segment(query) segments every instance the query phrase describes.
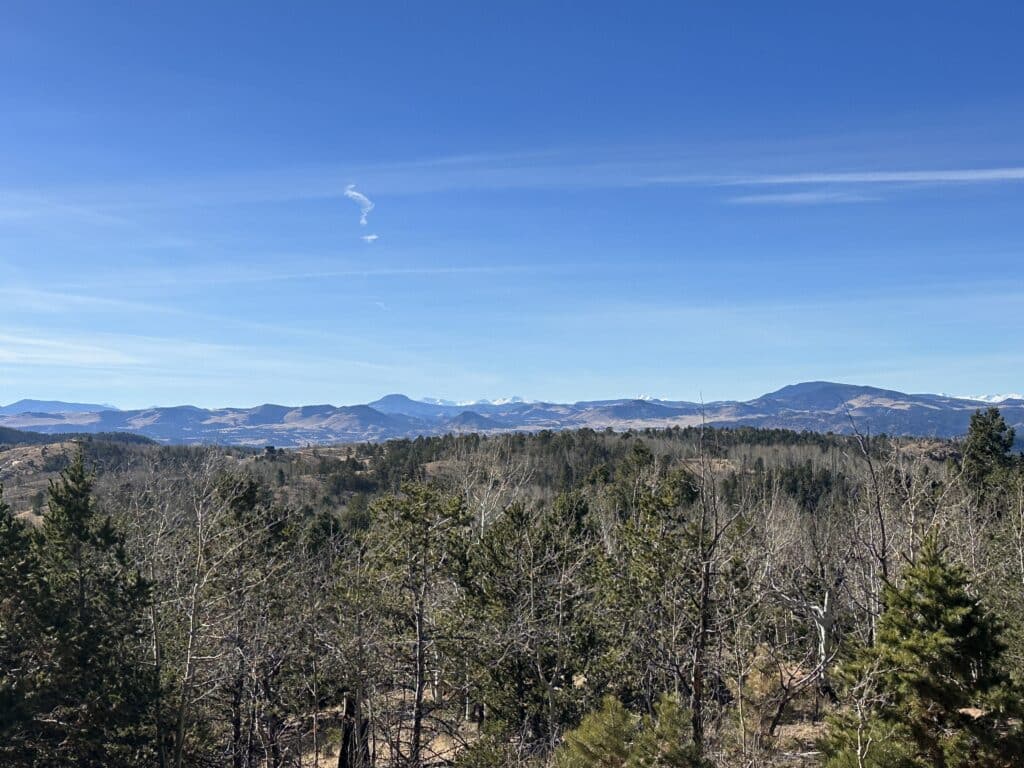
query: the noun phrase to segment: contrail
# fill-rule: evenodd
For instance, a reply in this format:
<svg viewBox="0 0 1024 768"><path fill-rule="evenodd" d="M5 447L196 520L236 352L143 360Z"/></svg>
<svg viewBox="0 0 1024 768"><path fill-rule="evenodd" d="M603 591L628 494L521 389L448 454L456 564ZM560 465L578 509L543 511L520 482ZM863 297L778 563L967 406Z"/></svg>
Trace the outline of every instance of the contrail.
<svg viewBox="0 0 1024 768"><path fill-rule="evenodd" d="M360 225L365 226L368 224L367 218L369 213L374 208L374 204L364 195L355 189L355 184L351 184L346 187L345 196L359 205L361 213L360 220Z"/></svg>

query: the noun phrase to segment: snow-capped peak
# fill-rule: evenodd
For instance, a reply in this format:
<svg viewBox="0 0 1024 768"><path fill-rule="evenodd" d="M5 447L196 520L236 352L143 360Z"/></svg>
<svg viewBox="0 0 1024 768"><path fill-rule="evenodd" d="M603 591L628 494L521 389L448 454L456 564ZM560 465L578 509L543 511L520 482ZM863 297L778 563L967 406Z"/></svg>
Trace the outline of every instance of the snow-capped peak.
<svg viewBox="0 0 1024 768"><path fill-rule="evenodd" d="M458 401L436 398L426 397L420 398L420 402L427 403L432 405L453 406L464 407L478 405L504 405L526 403L527 401L522 398L517 396L489 400L489 399L466 400Z"/></svg>
<svg viewBox="0 0 1024 768"><path fill-rule="evenodd" d="M1024 400L1024 394L1016 393L1008 393L1004 394L993 394L983 395L961 396L954 396L962 399L993 404L1000 403L1009 400Z"/></svg>

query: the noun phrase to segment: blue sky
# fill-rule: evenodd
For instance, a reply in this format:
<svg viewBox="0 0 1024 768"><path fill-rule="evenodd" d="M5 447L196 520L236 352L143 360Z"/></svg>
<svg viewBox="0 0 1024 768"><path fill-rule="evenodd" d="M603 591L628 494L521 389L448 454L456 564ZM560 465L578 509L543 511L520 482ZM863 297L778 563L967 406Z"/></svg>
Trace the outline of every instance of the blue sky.
<svg viewBox="0 0 1024 768"><path fill-rule="evenodd" d="M799 380L828 379L918 391L972 393L1024 389L1024 56L1021 3L574 3L549 1L506 3L6 3L0 40L0 403L31 397L146 405L364 402L389 392L467 399L513 395L554 401L647 394L680 399L748 398ZM373 203L364 226L349 185Z"/></svg>

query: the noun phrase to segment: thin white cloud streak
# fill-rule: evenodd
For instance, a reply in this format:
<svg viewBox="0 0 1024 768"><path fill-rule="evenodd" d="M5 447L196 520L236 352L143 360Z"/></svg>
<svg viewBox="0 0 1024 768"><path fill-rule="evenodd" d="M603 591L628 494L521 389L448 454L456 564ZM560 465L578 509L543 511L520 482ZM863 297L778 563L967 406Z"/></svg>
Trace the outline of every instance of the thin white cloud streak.
<svg viewBox="0 0 1024 768"><path fill-rule="evenodd" d="M407 372L406 369L375 361L312 355L293 352L286 354L279 349L270 354L265 350L241 345L210 343L187 338L125 334L92 334L88 337L68 332L26 328L14 333L0 334L0 364L18 367L42 367L76 369L118 369L126 371L175 372L192 369L235 374L257 370L267 372L279 371L282 363L301 365L312 370L326 363L383 372Z"/></svg>
<svg viewBox="0 0 1024 768"><path fill-rule="evenodd" d="M93 400L99 394L123 407L145 407L153 403L171 404L185 402L201 406L242 406L237 394L251 389L253 380L274 382L273 375L284 367L290 371L289 382L307 389L307 394L287 398L293 403L328 402L339 396L338 381L363 382L359 386L375 388L374 397L426 372L434 378L456 375L459 382L479 380L483 373L440 364L432 357L420 359L406 352L400 355L376 347L373 356L361 359L341 354L326 346L301 350L286 346L272 348L202 342L180 336L153 336L111 333L86 335L67 330L18 327L0 332L0 381L12 381L6 400L35 396L69 400ZM250 394L244 398L247 403L280 402L280 387L263 383L258 390L262 395ZM346 402L365 402L372 398L346 398ZM205 387L205 395L196 394Z"/></svg>
<svg viewBox="0 0 1024 768"><path fill-rule="evenodd" d="M726 201L731 204L744 205L783 205L794 206L817 205L840 204L876 201L879 198L860 194L843 192L829 192L816 191L812 192L803 192L745 195L730 198Z"/></svg>
<svg viewBox="0 0 1024 768"><path fill-rule="evenodd" d="M844 291L842 295L809 297L804 299L782 301L770 299L753 300L736 303L728 302L679 305L625 302L609 305L554 311L544 316L546 322L553 323L572 321L595 326L608 325L682 323L733 318L739 320L737 327L748 330L770 322L774 318L791 315L799 319L816 312L827 318L831 313L849 312L849 317L857 317L859 311L869 307L873 313L882 310L920 317L930 316L927 311L942 307L942 317L957 323L975 307L999 308L1008 323L1013 323L1024 303L1024 290L1007 289L1004 284L989 282L967 283L958 281L950 283L918 284L911 290L904 288L883 293L867 289L857 293ZM929 320L935 325L941 320Z"/></svg>
<svg viewBox="0 0 1024 768"><path fill-rule="evenodd" d="M113 348L84 343L82 339L57 339L41 336L0 334L0 364L26 366L88 367L105 366L125 366L138 364L141 359Z"/></svg>
<svg viewBox="0 0 1024 768"><path fill-rule="evenodd" d="M363 340L358 336L339 335L336 331L327 332L198 311L168 304L81 293L81 288L90 288L79 283L77 292L38 289L25 286L0 287L0 324L6 314L17 312L38 315L80 315L86 312L117 315L162 315L207 324L211 327L227 327L298 338L314 339L358 345ZM432 278L519 273L536 274L537 269L521 266L490 265L477 267L374 268L330 270L317 270L290 273L234 274L206 270L194 273L147 271L118 278L116 283L121 291L133 285L151 289L153 285L182 287L220 285L274 283L351 277L388 279L395 278ZM108 289L115 277L101 279L95 286ZM399 350L391 349L389 353L399 354Z"/></svg>
<svg viewBox="0 0 1024 768"><path fill-rule="evenodd" d="M355 189L356 184L349 184L346 188L344 194L347 198L355 202L360 208L360 217L359 222L362 227L368 225L368 215L375 207L373 202L363 194L359 192Z"/></svg>
<svg viewBox="0 0 1024 768"><path fill-rule="evenodd" d="M4 309L16 309L24 313L53 315L72 314L78 316L89 310L101 313L131 313L132 317L147 314L172 316L197 322L203 322L212 327L227 327L297 338L315 339L334 342L343 341L352 345L361 340L357 337L340 335L335 332L325 332L208 313L159 304L124 300L98 296L22 288L0 289L0 297L6 298ZM0 336L0 345L6 338L15 339L21 338ZM4 359L0 349L0 362Z"/></svg>
<svg viewBox="0 0 1024 768"><path fill-rule="evenodd" d="M51 219L58 218L92 225L124 227L132 226L132 222L86 203L53 199L49 196L42 196L34 192L0 190L0 221L16 222L37 219Z"/></svg>
<svg viewBox="0 0 1024 768"><path fill-rule="evenodd" d="M769 185L838 184L964 184L1024 181L1024 167L1004 167L1000 168L920 170L904 171L820 172L750 176L732 180L724 183L731 185L746 186Z"/></svg>
<svg viewBox="0 0 1024 768"><path fill-rule="evenodd" d="M51 313L56 314L90 309L97 310L124 311L192 316L191 312L177 308L152 303L127 300L59 291L43 290L25 287L0 287L0 297L4 298L8 308L13 307L38 313Z"/></svg>
<svg viewBox="0 0 1024 768"><path fill-rule="evenodd" d="M367 346L367 339L359 335L347 335L334 331L324 331L191 310L173 306L90 295L22 288L0 289L0 296L6 299L0 306L0 324L4 320L5 310L17 310L23 314L50 315L70 314L79 318L84 311L103 313L127 313L133 318L143 314L163 315L181 318L192 323L202 323L209 327L233 328L260 333L265 339L271 336L320 341L344 345L351 350ZM332 361L373 370L391 371L394 367L379 364L367 359L345 359L332 357ZM398 349L374 341L366 354L384 353L394 359L408 355L408 349ZM13 352L5 357L3 347L5 339L17 340L24 337L0 335L0 362L15 362ZM228 350L232 347L195 342L168 340L173 344L192 345L203 344L203 350ZM89 341L60 342L70 346L89 347ZM246 358L255 356L254 350L246 353ZM267 279L272 282L279 280L280 276ZM118 335L117 339L136 338ZM22 354L21 361L29 359ZM26 332L30 338L32 332Z"/></svg>
<svg viewBox="0 0 1024 768"><path fill-rule="evenodd" d="M391 195L413 196L460 190L620 189L666 186L704 187L833 184L868 185L943 185L1024 182L1024 167L1011 165L985 168L887 170L883 168L855 171L741 172L736 168L775 165L780 156L808 168L831 161L818 153L810 158L788 144L784 155L773 145L758 150L745 145L731 151L729 147L715 147L713 152L700 152L698 148L650 151L639 149L618 152L596 151L590 155L574 151L460 156L362 165L258 170L176 179L140 179L105 185L68 186L39 189L0 189L0 207L8 212L12 220L36 217L87 218L96 223L125 223L123 212L329 199L342 195L359 205L361 224L365 225L374 204L352 184L340 183L339 178L360 176L376 190ZM850 152L833 156L831 163L851 165ZM866 166L863 151L852 162Z"/></svg>
<svg viewBox="0 0 1024 768"><path fill-rule="evenodd" d="M149 288L155 285L180 287L243 284L273 283L287 281L304 281L337 278L436 278L479 275L528 274L547 273L571 268L571 265L550 264L541 266L492 264L477 266L396 267L378 267L320 268L313 266L306 270L290 271L241 271L234 267L219 269L191 269L123 271L116 274L91 275L96 281L80 282L75 285L102 289L116 281L118 288L135 287ZM282 261L292 260L295 256L285 253L276 255Z"/></svg>

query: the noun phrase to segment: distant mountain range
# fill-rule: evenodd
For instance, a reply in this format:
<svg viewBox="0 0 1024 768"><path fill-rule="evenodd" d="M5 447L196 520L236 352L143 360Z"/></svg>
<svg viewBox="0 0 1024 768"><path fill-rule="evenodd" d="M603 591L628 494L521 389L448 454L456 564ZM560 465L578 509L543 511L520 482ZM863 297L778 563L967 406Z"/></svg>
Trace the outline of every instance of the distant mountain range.
<svg viewBox="0 0 1024 768"><path fill-rule="evenodd" d="M117 411L117 407L107 404L91 404L56 401L33 400L23 399L6 406L0 406L0 415L18 415L28 413L42 413L46 414L65 413L91 413L105 411Z"/></svg>
<svg viewBox="0 0 1024 768"><path fill-rule="evenodd" d="M792 385L749 401L717 401L703 404L645 398L578 402L569 404L524 401L518 398L463 404L439 400L417 400L395 393L368 404L344 406L314 405L297 407L267 404L251 408L204 409L192 406L162 407L120 411L109 406L43 401L24 401L0 408L0 426L49 434L111 432L133 432L167 444L213 444L294 446L389 439L459 432L489 433L583 428L623 430L704 424L717 427L746 426L825 432L850 433L853 423L865 432L952 438L965 433L972 413L989 405L988 399L931 394L909 394L877 388L819 381ZM997 404L1009 423L1024 437L1024 397L1001 396Z"/></svg>

